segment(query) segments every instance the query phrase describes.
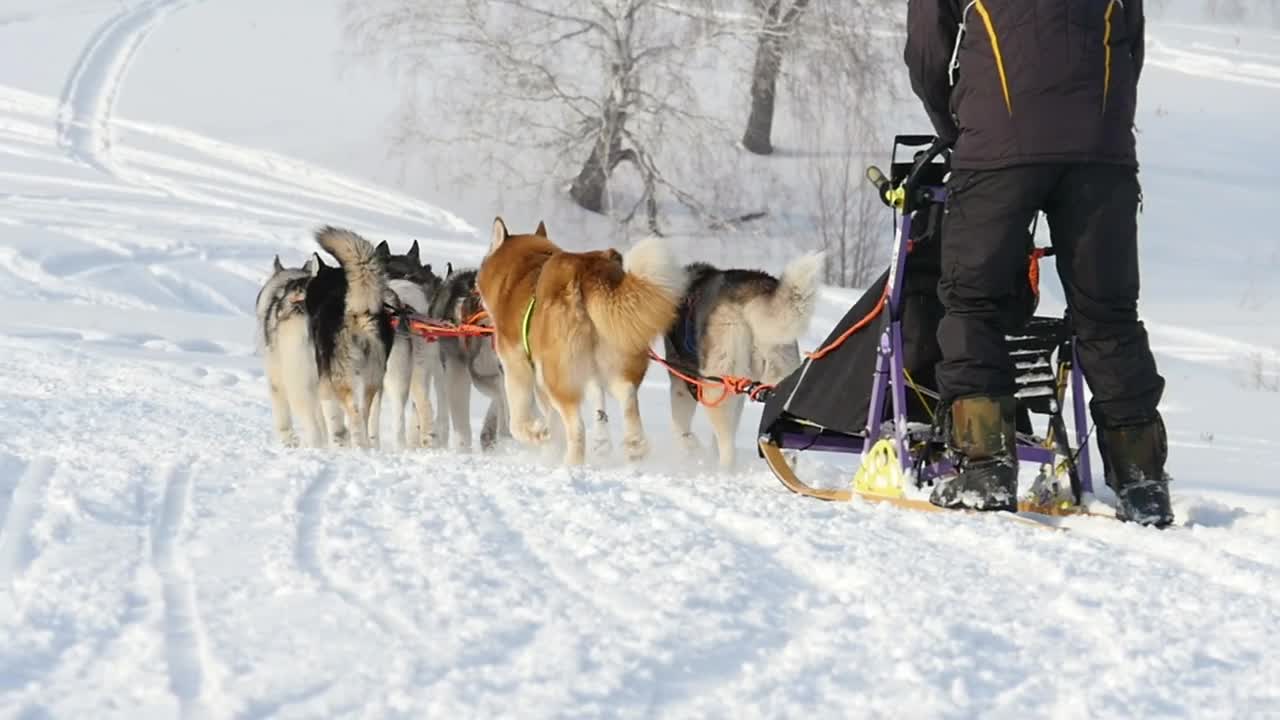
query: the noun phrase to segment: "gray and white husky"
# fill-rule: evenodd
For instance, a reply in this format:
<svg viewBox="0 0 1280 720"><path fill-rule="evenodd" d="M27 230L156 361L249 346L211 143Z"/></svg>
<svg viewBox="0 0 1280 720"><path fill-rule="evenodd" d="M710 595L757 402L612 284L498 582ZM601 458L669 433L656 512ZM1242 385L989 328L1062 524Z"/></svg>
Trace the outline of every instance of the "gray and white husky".
<svg viewBox="0 0 1280 720"><path fill-rule="evenodd" d="M770 384L780 381L801 364L797 338L807 330L813 315L822 263L821 252L800 257L787 265L779 278L760 270L720 269L708 263L692 263L685 266L688 288L674 324L664 338L666 358L676 366L694 370L704 376L739 376ZM716 438L721 468L731 469L735 463L734 440L746 398L738 394L706 410ZM697 407L696 390L685 381L669 374L672 419L676 434L689 452L700 447L690 425ZM707 390L707 397L715 400L723 390L714 387Z"/></svg>
<svg viewBox="0 0 1280 720"><path fill-rule="evenodd" d="M510 437L509 421L501 366L490 337L442 338L438 343L443 359L452 426L458 432L457 446L465 451L471 449L470 392L473 385L490 400L480 435L481 449L493 449L499 437ZM475 285L476 269L453 270L449 273L432 304L431 317L459 324L472 318L484 309ZM482 320L476 324L488 325L488 320Z"/></svg>
<svg viewBox="0 0 1280 720"><path fill-rule="evenodd" d="M391 404L393 433L401 447L447 447L449 435L448 398L444 365L439 343L402 330L397 332L388 363L384 392ZM377 253L385 259L389 280L389 287L396 297L394 304L406 306L413 313L430 316L432 302L443 286L443 280L433 272L430 264L423 265L420 260L418 244L416 239L407 253L393 254L385 240L376 247ZM410 397L414 403L416 428L412 444L405 436L404 412ZM371 432L376 433L380 414L381 394L374 404ZM434 415L430 395L433 385L436 396Z"/></svg>
<svg viewBox="0 0 1280 720"><path fill-rule="evenodd" d="M294 429L295 420L300 426L306 446L315 448L325 446L325 422L319 399L319 376L310 320L306 307L308 287L323 265L318 255L314 254L301 268L285 268L277 255L274 259L272 273L260 290L255 301L258 330L256 343L263 355L277 437L284 446L295 447L300 443Z"/></svg>

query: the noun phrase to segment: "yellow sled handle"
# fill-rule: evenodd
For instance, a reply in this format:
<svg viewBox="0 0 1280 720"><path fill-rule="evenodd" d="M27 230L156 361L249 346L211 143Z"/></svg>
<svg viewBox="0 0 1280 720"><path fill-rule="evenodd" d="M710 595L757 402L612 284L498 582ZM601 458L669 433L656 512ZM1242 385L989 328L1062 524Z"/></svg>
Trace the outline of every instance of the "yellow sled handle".
<svg viewBox="0 0 1280 720"><path fill-rule="evenodd" d="M905 203L905 187L893 188L890 179L876 166L872 165L866 169L866 176L876 189L883 203L890 207L901 210Z"/></svg>

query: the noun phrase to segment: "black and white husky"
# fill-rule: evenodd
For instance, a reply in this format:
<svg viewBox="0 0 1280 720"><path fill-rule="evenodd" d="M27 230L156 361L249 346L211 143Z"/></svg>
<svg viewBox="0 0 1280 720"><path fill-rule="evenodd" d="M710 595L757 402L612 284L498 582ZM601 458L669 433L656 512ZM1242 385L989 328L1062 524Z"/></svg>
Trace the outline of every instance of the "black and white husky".
<svg viewBox="0 0 1280 720"><path fill-rule="evenodd" d="M285 268L277 255L274 259L272 273L260 290L256 299L257 343L264 358L277 437L284 446L294 447L300 444L294 429L295 420L300 426L305 445L312 448L325 446L325 423L319 399L320 380L310 322L306 307L309 286L323 265L318 255L314 254L301 268Z"/></svg>
<svg viewBox="0 0 1280 720"><path fill-rule="evenodd" d="M704 376L743 376L772 385L784 378L801 364L797 338L806 331L812 319L822 264L821 253L802 256L788 264L779 278L759 270L720 269L704 262L685 265L688 287L675 322L664 338L666 356L675 366L694 370ZM734 441L745 401L740 394L706 409L715 435L721 468L730 469L735 464ZM669 374L672 420L678 438L690 452L700 448L690 426L697 407L696 389L680 378ZM717 387L705 391L712 402L724 391Z"/></svg>
<svg viewBox="0 0 1280 720"><path fill-rule="evenodd" d="M384 258L379 256L372 244L352 231L326 226L315 232L317 244L337 259L340 268L322 266L307 287L305 303L316 350L316 363L320 381L321 398L328 407L325 413L333 440L342 445L348 428L357 447L371 448L369 426L373 402L381 392L395 332L384 304L397 298L389 288ZM341 427L344 412L346 428ZM342 412L331 410L335 404Z"/></svg>

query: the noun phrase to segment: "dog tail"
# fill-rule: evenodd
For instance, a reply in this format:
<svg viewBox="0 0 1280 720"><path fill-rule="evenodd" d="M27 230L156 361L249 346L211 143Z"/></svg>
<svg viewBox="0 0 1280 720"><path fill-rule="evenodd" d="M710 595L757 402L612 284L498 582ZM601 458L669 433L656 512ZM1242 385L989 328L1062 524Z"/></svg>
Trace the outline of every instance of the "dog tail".
<svg viewBox="0 0 1280 720"><path fill-rule="evenodd" d="M772 293L761 296L746 304L744 311L747 321L756 340L764 345L776 345L794 342L808 329L815 306L824 254L818 252L802 256L788 264L782 273L778 284Z"/></svg>
<svg viewBox="0 0 1280 720"><path fill-rule="evenodd" d="M627 354L645 352L656 337L667 331L673 322L686 285L684 270L674 258L662 238L652 237L638 242L622 258L623 273L619 282L606 292L587 292L585 299L587 313L605 343Z"/></svg>
<svg viewBox="0 0 1280 720"><path fill-rule="evenodd" d="M375 315L381 312L387 289L387 283L384 262L377 254L375 246L353 231L325 226L316 231L315 236L319 245L336 258L345 272L347 283L346 312L350 314L368 314Z"/></svg>

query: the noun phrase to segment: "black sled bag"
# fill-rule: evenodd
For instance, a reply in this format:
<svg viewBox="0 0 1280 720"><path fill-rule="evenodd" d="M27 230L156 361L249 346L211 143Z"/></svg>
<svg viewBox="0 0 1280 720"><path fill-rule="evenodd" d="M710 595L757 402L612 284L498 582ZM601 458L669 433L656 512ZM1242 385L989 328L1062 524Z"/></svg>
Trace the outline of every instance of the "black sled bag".
<svg viewBox="0 0 1280 720"><path fill-rule="evenodd" d="M819 429L860 436L865 433L880 339L891 321L887 301L876 317L819 359L805 358L800 367L776 385L762 411L760 434L771 437L783 431L811 433ZM904 367L911 381L923 389L935 390L935 367L941 358L936 332L945 311L936 292L941 273L939 228L943 211L941 204L932 204L913 213L909 248L902 282L901 311ZM819 347L824 349L877 310L891 271L887 268L856 302ZM928 408L915 392L907 392L908 420L928 424L935 400L927 398ZM886 401L881 421L892 418L891 390L886 383Z"/></svg>

